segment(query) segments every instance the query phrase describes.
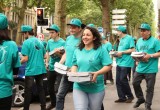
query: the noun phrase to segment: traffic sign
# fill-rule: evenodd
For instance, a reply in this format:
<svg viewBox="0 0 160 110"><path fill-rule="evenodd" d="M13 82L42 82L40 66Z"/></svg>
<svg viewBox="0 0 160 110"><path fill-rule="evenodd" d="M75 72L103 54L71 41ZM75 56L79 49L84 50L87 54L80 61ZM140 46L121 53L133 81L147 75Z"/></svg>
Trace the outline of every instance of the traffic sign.
<svg viewBox="0 0 160 110"><path fill-rule="evenodd" d="M112 15L112 19L125 19L126 17L126 15Z"/></svg>
<svg viewBox="0 0 160 110"><path fill-rule="evenodd" d="M124 9L114 9L113 11L112 9L112 14L121 14L126 12L128 10Z"/></svg>
<svg viewBox="0 0 160 110"><path fill-rule="evenodd" d="M122 23L122 25L126 23L126 20L113 20L112 23L113 25L117 24L115 25L121 25Z"/></svg>

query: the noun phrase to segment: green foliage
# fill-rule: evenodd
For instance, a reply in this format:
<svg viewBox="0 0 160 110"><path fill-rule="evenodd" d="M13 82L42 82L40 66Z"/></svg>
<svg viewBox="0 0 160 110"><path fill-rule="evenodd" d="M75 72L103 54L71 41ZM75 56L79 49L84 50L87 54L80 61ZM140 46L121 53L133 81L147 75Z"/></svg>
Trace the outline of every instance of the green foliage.
<svg viewBox="0 0 160 110"><path fill-rule="evenodd" d="M8 22L9 28L12 30L16 28L17 28L17 23L14 21L12 20Z"/></svg>
<svg viewBox="0 0 160 110"><path fill-rule="evenodd" d="M101 8L97 6L95 2L91 0L76 0L76 2L75 4L75 0L69 0L67 5L68 7L68 16L71 18L80 18L83 22L84 24L88 24L92 23L98 26L101 25L102 21L102 13L100 9ZM79 3L77 3L77 1L79 1Z"/></svg>

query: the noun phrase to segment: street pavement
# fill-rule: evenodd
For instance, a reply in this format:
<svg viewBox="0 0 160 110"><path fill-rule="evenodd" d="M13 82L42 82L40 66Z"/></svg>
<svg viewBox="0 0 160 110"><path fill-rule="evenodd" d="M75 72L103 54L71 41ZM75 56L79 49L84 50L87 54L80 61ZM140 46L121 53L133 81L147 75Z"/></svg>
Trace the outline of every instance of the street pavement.
<svg viewBox="0 0 160 110"><path fill-rule="evenodd" d="M145 108L144 104L143 104L138 108L133 108L133 106L137 99L136 99L133 88L132 83L132 81L130 81L130 85L135 98L132 102L133 103L115 103L114 101L118 99L116 88L115 82L113 85L109 83L109 80L105 90L105 97L103 102L105 110L144 110ZM158 73L156 79L156 80L154 95L152 107L152 110L160 110L160 73ZM66 99L65 102L65 106L64 110L74 110L72 95L72 93L68 93L65 99ZM30 110L40 110L40 106L38 102L33 102L30 107ZM146 85L145 80L143 80L141 85L143 90L145 96ZM114 63L113 70L113 74L115 80L115 65ZM22 110L22 108L13 108L10 110ZM49 103L48 101L47 104ZM54 108L53 110L55 110Z"/></svg>

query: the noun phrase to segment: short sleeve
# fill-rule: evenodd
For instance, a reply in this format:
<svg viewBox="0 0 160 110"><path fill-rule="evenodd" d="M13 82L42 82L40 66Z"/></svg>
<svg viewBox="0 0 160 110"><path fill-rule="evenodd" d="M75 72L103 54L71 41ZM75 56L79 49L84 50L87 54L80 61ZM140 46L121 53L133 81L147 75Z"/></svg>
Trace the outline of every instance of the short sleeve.
<svg viewBox="0 0 160 110"><path fill-rule="evenodd" d="M78 65L77 64L77 56L76 58L77 54L77 50L78 52L77 48L74 52L72 60L72 66Z"/></svg>
<svg viewBox="0 0 160 110"><path fill-rule="evenodd" d="M28 45L30 44L25 41L24 42L22 46L22 50L21 51L22 55L27 56L29 56L29 46Z"/></svg>
<svg viewBox="0 0 160 110"><path fill-rule="evenodd" d="M157 39L156 38L155 45L155 50L156 52L160 51L160 41Z"/></svg>
<svg viewBox="0 0 160 110"><path fill-rule="evenodd" d="M135 44L133 38L130 38L130 44L129 48L135 48Z"/></svg>
<svg viewBox="0 0 160 110"><path fill-rule="evenodd" d="M49 45L50 44L48 40L48 42L46 47L46 51L49 52L50 52Z"/></svg>
<svg viewBox="0 0 160 110"><path fill-rule="evenodd" d="M109 54L106 49L102 48L101 53L101 61L103 66L106 66L112 64L112 60L109 55Z"/></svg>
<svg viewBox="0 0 160 110"><path fill-rule="evenodd" d="M16 44L14 42L13 47L13 51L14 49L13 56L13 67L15 68L20 67L21 63L20 65L20 59L18 49Z"/></svg>

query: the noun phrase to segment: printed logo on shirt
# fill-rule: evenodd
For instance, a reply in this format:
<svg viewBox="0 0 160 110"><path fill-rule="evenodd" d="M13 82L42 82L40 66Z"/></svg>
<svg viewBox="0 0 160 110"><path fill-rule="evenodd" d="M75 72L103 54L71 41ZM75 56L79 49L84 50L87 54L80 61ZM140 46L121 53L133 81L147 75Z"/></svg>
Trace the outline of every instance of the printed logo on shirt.
<svg viewBox="0 0 160 110"><path fill-rule="evenodd" d="M149 50L149 45L144 45L140 46L140 51L145 50Z"/></svg>
<svg viewBox="0 0 160 110"><path fill-rule="evenodd" d="M36 50L40 50L42 46L40 45L42 45L41 42L42 41L35 41L34 44Z"/></svg>
<svg viewBox="0 0 160 110"><path fill-rule="evenodd" d="M7 51L5 49L8 47L0 46L0 64L3 64L4 63L6 59Z"/></svg>

